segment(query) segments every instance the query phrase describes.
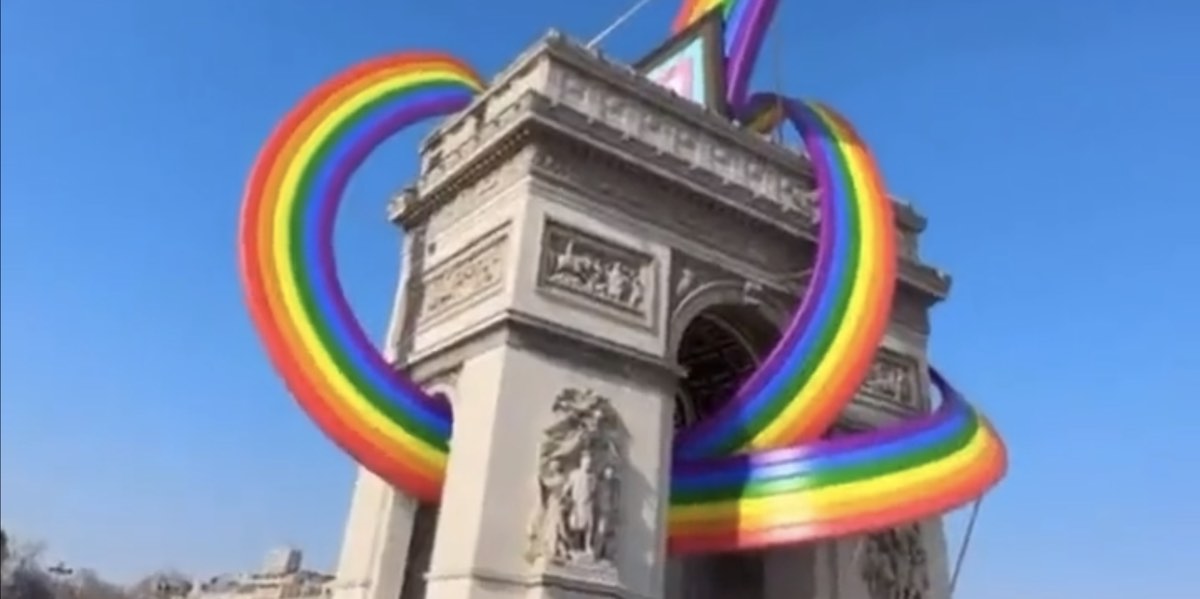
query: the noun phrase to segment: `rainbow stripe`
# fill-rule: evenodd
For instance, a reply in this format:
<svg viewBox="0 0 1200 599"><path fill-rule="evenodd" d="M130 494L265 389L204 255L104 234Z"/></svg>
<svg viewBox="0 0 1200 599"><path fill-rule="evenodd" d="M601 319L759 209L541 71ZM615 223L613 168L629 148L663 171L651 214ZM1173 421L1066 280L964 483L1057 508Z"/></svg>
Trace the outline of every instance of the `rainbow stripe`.
<svg viewBox="0 0 1200 599"><path fill-rule="evenodd" d="M349 177L376 145L401 129L422 120L460 111L482 86L480 78L459 60L440 54L404 53L362 63L325 83L309 95L278 126L259 155L246 189L241 220L240 261L247 299L254 322L267 347L270 358L301 406L337 444L370 470L422 500L437 501L444 474L451 420L446 402L429 397L381 358L352 314L340 286L332 254L333 217Z"/></svg>
<svg viewBox="0 0 1200 599"><path fill-rule="evenodd" d="M777 8L779 0L684 0L673 22L672 33L677 34L716 10L720 10L724 18L724 51L726 62L726 94L729 105L737 107L741 106L746 96L751 76L768 29Z"/></svg>
<svg viewBox="0 0 1200 599"><path fill-rule="evenodd" d="M754 131L765 131L788 119L802 136L821 193L819 250L809 287L787 330L764 364L714 417L679 435L676 441L668 532L672 552L710 552L815 540L877 529L941 513L982 494L1004 476L1006 451L992 428L936 371L930 374L944 401L935 414L884 430L828 441L814 441L828 429L864 379L887 326L897 274L893 217L874 159L848 122L828 107L769 94L746 95L735 77L728 92L738 119ZM421 501L438 501L447 463L452 418L445 399L428 395L382 359L348 308L332 258L333 220L349 177L378 143L414 122L463 110L483 84L462 62L442 54L404 53L363 63L329 80L304 99L273 132L253 168L245 195L240 234L241 269L251 314L272 361L299 403L327 435L365 467ZM737 76L748 78L777 0L687 0L675 26L680 30L717 7L726 12L726 55L743 63Z"/></svg>
<svg viewBox="0 0 1200 599"><path fill-rule="evenodd" d="M879 431L783 449L704 462L676 461L673 471L672 502L669 514L669 549L676 554L746 549L825 539L866 532L937 515L971 501L1004 477L1008 462L1004 446L988 422L965 403L961 395L937 372L930 370L931 378L943 399L935 414Z"/></svg>
<svg viewBox="0 0 1200 599"><path fill-rule="evenodd" d="M887 326L895 283L896 249L891 202L885 193L872 157L849 125L829 108L766 95L763 104L780 106L802 136L821 191L819 249L807 293L775 349L748 381L740 387L734 398L709 418L677 437L677 454L686 457L718 456L740 451L774 449L817 438L830 427L865 378Z"/></svg>

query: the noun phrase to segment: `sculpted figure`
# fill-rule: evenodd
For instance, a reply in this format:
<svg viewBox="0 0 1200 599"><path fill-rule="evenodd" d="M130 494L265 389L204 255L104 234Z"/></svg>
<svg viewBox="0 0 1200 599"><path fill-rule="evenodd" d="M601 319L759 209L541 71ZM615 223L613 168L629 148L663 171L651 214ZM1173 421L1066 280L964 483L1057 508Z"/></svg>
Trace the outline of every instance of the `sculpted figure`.
<svg viewBox="0 0 1200 599"><path fill-rule="evenodd" d="M619 474L621 470L623 428L616 413L606 400L590 392L567 389L557 397L552 410L557 420L546 431L542 444L538 478L541 503L530 533L529 559L545 558L562 563L594 564L612 561L614 557L619 495Z"/></svg>
<svg viewBox="0 0 1200 599"><path fill-rule="evenodd" d="M590 452L585 448L581 453L578 465L568 478L565 487L565 503L567 522L571 540L571 548L580 556L593 558L598 557L595 552L595 537L594 533L595 513L594 495L595 491L595 475L592 469L592 460Z"/></svg>

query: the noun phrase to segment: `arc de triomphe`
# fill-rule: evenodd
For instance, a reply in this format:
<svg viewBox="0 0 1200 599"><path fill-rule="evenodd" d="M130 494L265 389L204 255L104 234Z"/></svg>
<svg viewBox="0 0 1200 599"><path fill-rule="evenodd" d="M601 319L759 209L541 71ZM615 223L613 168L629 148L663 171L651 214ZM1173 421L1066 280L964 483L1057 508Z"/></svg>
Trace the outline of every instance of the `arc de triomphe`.
<svg viewBox="0 0 1200 599"><path fill-rule="evenodd" d="M771 347L804 284L815 249L811 178L795 151L745 131L553 32L534 45L501 73L473 108L439 126L422 144L419 180L389 204L390 217L405 228L403 273L389 335L387 354L430 388L447 394L456 410L453 449L442 505L419 505L365 470L358 472L338 567L335 599L523 597L681 597L704 599L926 599L947 597L945 547L940 519L863 538L737 554L668 559L663 535L672 429L711 410ZM910 206L896 202L896 225L903 248L892 323L866 383L833 432L869 428L930 408L925 354L931 306L946 297L950 280L918 257L918 237L926 223ZM552 477L569 478L571 472L546 472L544 456L571 451L572 427L591 427L589 460L602 460L620 485L606 506L592 506L590 535L548 533L540 516L556 509L544 490Z"/></svg>

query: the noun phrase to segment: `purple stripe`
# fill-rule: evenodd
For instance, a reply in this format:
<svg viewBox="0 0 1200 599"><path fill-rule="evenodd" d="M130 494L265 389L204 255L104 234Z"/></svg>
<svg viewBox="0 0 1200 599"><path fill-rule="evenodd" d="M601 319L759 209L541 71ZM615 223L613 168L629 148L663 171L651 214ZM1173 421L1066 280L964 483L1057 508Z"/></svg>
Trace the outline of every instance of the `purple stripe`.
<svg viewBox="0 0 1200 599"><path fill-rule="evenodd" d="M784 376L782 368L808 328L823 295L827 294L836 241L834 237L837 229L832 222L836 214L828 183L821 188L820 207L821 221L817 256L811 281L800 305L784 334L763 363L738 390L734 397L709 417L677 435L676 445L680 453L689 453L693 446L712 444L715 436L727 436L739 423L731 417L737 414L776 377ZM814 138L812 128L796 118L805 109L801 103L785 98L780 98L786 102L787 112L808 143L815 144L815 149L821 149L820 140ZM820 156L811 156L818 181L829 182L830 173Z"/></svg>
<svg viewBox="0 0 1200 599"><path fill-rule="evenodd" d="M673 472L683 475L709 472L722 467L722 462L727 466L740 462L753 466L758 466L791 460L808 456L857 450L873 445L888 443L942 425L948 420L961 414L965 410L969 409L961 395L930 367L931 380L944 399L935 412L925 417L906 421L871 432L859 433L833 439L823 440L803 445L749 454L744 454L713 459L682 459L673 463Z"/></svg>
<svg viewBox="0 0 1200 599"><path fill-rule="evenodd" d="M332 252L333 222L341 193L350 176L362 163L374 148L399 129L418 119L447 114L464 106L470 99L449 97L422 105L407 107L390 116L369 134L356 141L331 176L333 183L323 193L316 243L320 275L328 286L327 291L334 309L333 318L340 320L348 330L354 331L355 349L365 355L374 368L385 370L398 389L408 394L434 412L449 417L450 406L427 395L406 376L396 372L384 362L377 349L371 344L358 322L353 316L338 278Z"/></svg>

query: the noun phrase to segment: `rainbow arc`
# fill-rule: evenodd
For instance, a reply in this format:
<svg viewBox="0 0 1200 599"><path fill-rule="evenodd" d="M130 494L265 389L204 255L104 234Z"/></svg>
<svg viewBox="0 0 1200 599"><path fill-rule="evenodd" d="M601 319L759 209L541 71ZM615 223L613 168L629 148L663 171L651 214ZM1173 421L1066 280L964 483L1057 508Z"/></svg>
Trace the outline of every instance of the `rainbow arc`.
<svg viewBox="0 0 1200 599"><path fill-rule="evenodd" d="M696 55L692 44L678 44L679 53L658 56L644 71L678 74L669 61L704 55L706 72L693 63L693 100L713 106L757 132L789 122L803 141L821 191L819 247L810 284L776 347L724 408L676 438L668 532L670 549L677 553L723 551L816 540L879 529L939 514L978 497L1001 479L1007 466L1005 446L990 424L935 370L930 376L943 401L935 413L887 428L829 441L819 439L861 386L888 325L897 265L892 208L878 168L865 143L846 119L825 105L772 94L749 94L746 88L778 0L685 0L672 27L680 36L699 35L706 19L714 23L703 43L718 44ZM247 304L270 359L301 406L323 432L362 465L419 500L438 502L451 446L452 415L443 398L432 396L384 361L352 313L339 281L332 251L333 223L349 178L378 144L414 123L462 111L485 84L464 62L442 53L406 52L367 61L331 78L308 95L281 121L260 151L246 186L240 224L239 257Z"/></svg>

